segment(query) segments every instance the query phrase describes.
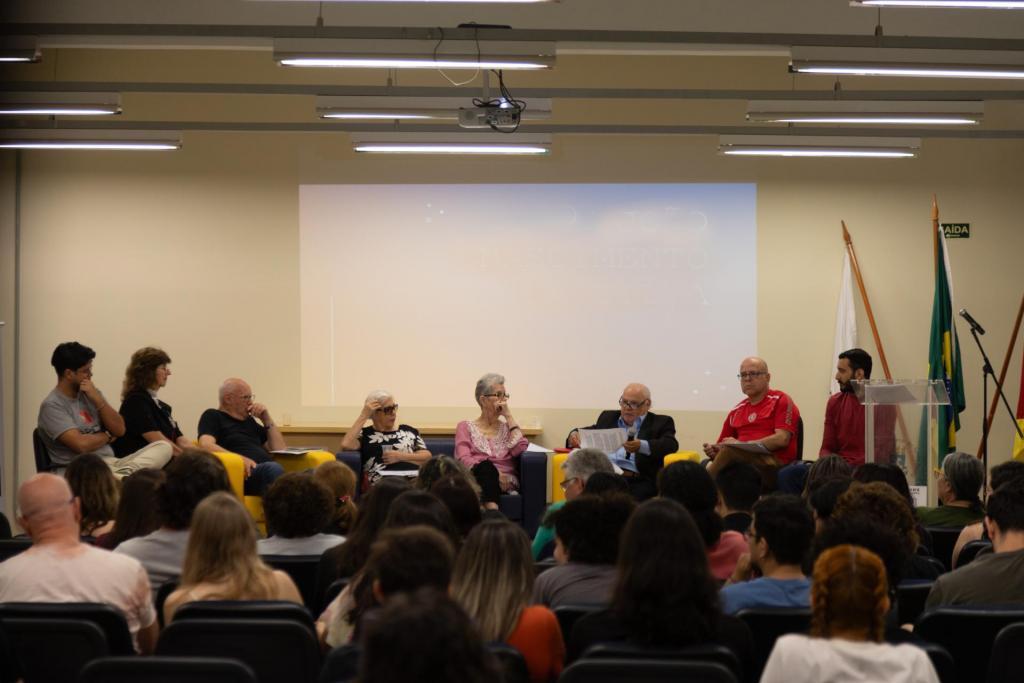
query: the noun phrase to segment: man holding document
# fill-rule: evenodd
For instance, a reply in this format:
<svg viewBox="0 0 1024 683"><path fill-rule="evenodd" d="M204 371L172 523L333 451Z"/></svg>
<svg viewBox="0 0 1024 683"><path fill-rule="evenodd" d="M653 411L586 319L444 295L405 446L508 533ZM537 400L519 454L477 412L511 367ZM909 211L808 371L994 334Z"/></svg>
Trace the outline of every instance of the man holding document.
<svg viewBox="0 0 1024 683"><path fill-rule="evenodd" d="M653 497L657 494L656 477L663 465L664 457L678 450L673 417L650 413L651 392L644 384L632 383L624 389L619 400L620 411L608 410L601 413L594 425L581 429L588 430L621 430L619 434L594 434L598 438L604 437L601 447L626 478L632 495L640 501ZM581 443L580 429L571 431L566 441L566 447L577 448ZM610 441L609 436L616 437Z"/></svg>
<svg viewBox="0 0 1024 683"><path fill-rule="evenodd" d="M767 490L775 489L775 479L779 466L788 464L797 458L797 433L799 421L799 409L786 393L768 388L771 377L765 360L750 356L742 361L738 376L745 399L735 406L726 418L717 444L704 443L704 451L712 461L707 468L714 478L718 471L734 460L742 460L757 466L762 475L763 487Z"/></svg>

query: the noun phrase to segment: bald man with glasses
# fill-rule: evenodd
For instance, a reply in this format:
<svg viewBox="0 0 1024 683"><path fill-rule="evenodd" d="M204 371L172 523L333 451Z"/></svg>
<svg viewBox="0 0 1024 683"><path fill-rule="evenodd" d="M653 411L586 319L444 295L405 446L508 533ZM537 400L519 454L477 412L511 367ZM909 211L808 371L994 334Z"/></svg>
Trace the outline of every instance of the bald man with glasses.
<svg viewBox="0 0 1024 683"><path fill-rule="evenodd" d="M629 485L631 494L640 502L657 495L656 478L663 465L665 456L678 451L673 417L648 412L651 406L651 392L644 384L632 383L625 387L619 399L620 410L604 410L594 424L582 429L609 429L618 428L626 431L626 439L620 449L608 455L613 464L620 468ZM573 429L566 440L566 447L579 448L579 429Z"/></svg>

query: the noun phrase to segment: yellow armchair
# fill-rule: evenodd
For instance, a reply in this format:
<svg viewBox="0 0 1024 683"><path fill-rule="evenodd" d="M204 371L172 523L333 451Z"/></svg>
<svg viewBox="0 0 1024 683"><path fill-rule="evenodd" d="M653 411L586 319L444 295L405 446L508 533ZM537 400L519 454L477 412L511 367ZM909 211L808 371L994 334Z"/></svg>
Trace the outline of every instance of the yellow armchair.
<svg viewBox="0 0 1024 683"><path fill-rule="evenodd" d="M664 466L667 466L675 462L682 461L690 461L700 463L701 457L699 453L695 451L679 451L665 456L664 461Z"/></svg>

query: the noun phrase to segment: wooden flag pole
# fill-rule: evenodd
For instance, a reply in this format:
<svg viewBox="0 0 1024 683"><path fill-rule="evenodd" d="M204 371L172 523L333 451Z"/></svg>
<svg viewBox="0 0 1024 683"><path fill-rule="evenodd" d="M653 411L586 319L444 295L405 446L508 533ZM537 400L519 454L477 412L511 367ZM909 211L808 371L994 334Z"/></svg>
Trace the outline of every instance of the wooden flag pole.
<svg viewBox="0 0 1024 683"><path fill-rule="evenodd" d="M845 245L851 260L851 264L868 318L876 348L878 351L883 371L887 380L892 380L892 376L878 330L861 272L852 239L844 221L841 221ZM905 443L911 443L908 431L901 412L897 412L899 426ZM907 454L908 462L908 468L913 472L916 468L916 455L909 450Z"/></svg>
<svg viewBox="0 0 1024 683"><path fill-rule="evenodd" d="M999 378L999 385L1003 384L1005 379L1015 346L1024 316L1024 297L1023 295L1021 301L1018 311L1000 373ZM987 443L987 439L998 404L999 398L998 390L993 397L988 412L979 448L977 452L980 458L985 451Z"/></svg>

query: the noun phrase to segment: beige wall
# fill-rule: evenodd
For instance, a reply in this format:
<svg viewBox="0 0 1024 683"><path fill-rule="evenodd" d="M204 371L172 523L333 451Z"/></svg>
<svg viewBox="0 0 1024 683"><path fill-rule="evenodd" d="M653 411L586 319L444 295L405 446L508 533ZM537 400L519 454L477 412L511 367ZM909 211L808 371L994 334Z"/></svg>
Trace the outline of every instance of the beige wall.
<svg viewBox="0 0 1024 683"><path fill-rule="evenodd" d="M298 184L305 183L469 183L488 178L495 162L484 160L355 158L344 135L187 133L183 150L172 153L24 153L22 179L20 369L18 456L22 478L33 471L31 440L38 404L55 382L48 357L57 342L76 338L98 350L95 381L115 401L129 354L141 345L160 344L173 357L173 376L162 394L190 436L202 410L215 404L217 384L229 375L244 375L279 420L287 412L293 421L350 423L358 408L315 409L299 406ZM1000 365L1022 290L1024 141L926 140L921 156L910 161L742 160L717 157L713 138L559 136L551 158L502 162L502 182L653 182L734 181L758 183L758 292L758 353L769 361L775 386L792 394L805 417L807 453L816 454L831 362L834 314L842 256L840 218L851 228L891 366L899 378L924 375L932 294L930 202L936 192L944 220L972 222L972 238L950 242L957 301L985 324L990 355ZM540 421L545 431L541 443L558 446L566 431L613 404L617 396L580 397L580 410L546 410L515 406L522 422ZM11 319L12 285L13 153L0 154L3 176L1 319ZM979 439L980 359L969 337L962 342L969 405L960 438L965 449L975 451ZM723 412L675 414L682 448L694 448L717 435ZM468 409L403 405L403 418L410 423L452 421L469 416ZM1000 415L995 422L992 461L1006 460L1011 440L1009 420ZM549 342L571 353L585 352L569 330L551 330ZM1006 384L1015 403L1021 353L1018 345ZM863 312L859 317L862 346L875 352ZM594 358L594 367L614 371L614 359ZM451 368L473 380L484 368ZM13 451L6 450L6 472L12 472Z"/></svg>

